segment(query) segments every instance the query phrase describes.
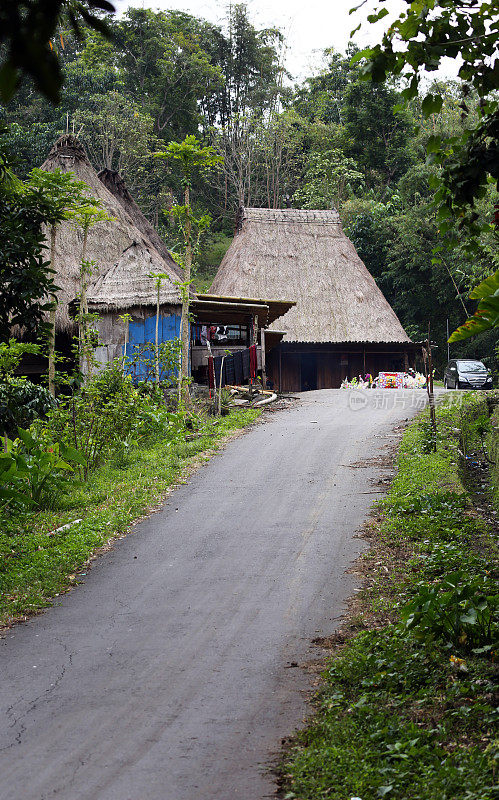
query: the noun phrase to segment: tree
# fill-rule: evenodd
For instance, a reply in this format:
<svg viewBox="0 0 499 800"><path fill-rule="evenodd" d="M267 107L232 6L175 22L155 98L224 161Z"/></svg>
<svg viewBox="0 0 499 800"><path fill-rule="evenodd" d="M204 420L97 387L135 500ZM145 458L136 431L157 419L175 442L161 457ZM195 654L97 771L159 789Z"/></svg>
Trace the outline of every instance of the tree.
<svg viewBox="0 0 499 800"><path fill-rule="evenodd" d="M476 240L484 228L474 207L477 200L485 195L489 179L499 188L499 102L495 93L499 87L499 70L496 56L499 31L496 0L427 0L424 4L416 0L405 0L406 10L390 24L380 43L357 54L353 60L362 62L361 70L363 77L378 83L385 81L388 75L405 80L406 87L402 93L406 101L414 98L422 91L422 112L427 118L441 110L443 102L442 94L432 86L424 88L425 73L437 71L444 58L460 59L459 77L463 82L463 99L460 106L463 118L471 123L458 135L443 137L436 135L429 138L427 148L432 160L442 166L441 176L435 179L436 199L440 206L439 215L443 229L450 228L449 219L460 218L460 230L467 229L468 247L476 251L480 248ZM367 17L371 24L390 14L384 5ZM478 98L478 121L474 121L470 114L473 104L473 94Z"/></svg>
<svg viewBox="0 0 499 800"><path fill-rule="evenodd" d="M474 315L452 333L449 339L450 343L463 340L487 331L499 328L499 270L482 282L471 291L470 295L470 299L478 300L478 307Z"/></svg>
<svg viewBox="0 0 499 800"><path fill-rule="evenodd" d="M328 209L333 207L339 210L347 197L353 194L355 189L362 186L364 176L358 169L355 161L351 158L347 157L339 150L335 149L320 153L312 152L309 157L304 179L304 185L294 194L294 199L302 208L317 209Z"/></svg>
<svg viewBox="0 0 499 800"><path fill-rule="evenodd" d="M124 88L133 98L140 96L144 111L154 119L154 130L159 136L167 141L173 137L182 137L197 130L201 121L198 105L199 99L211 94L223 81L219 67L213 64L200 42L200 21L182 12L155 12L145 9L130 8L127 13L114 27L117 47L115 52L116 64L122 75Z"/></svg>
<svg viewBox="0 0 499 800"><path fill-rule="evenodd" d="M80 285L78 315L78 352L80 363L85 359L87 367L87 375L91 375L92 369L93 348L89 328L89 321L95 315L89 315L87 296L88 280L90 276L94 271L96 266L95 262L87 259L86 254L89 232L92 227L100 222L106 222L112 219L102 206L101 201L93 197L81 195L78 201L71 210L71 218L74 224L81 229L83 234L80 261Z"/></svg>
<svg viewBox="0 0 499 800"><path fill-rule="evenodd" d="M286 73L282 64L282 54L284 46L284 35L276 28L257 29L250 21L247 6L243 4L230 5L224 31L215 32L211 29L203 29L200 33L204 48L223 79L214 92L203 100L202 107L208 126L218 126L222 129L237 128L240 119L264 116L278 107L279 99L289 93L283 87L283 77Z"/></svg>
<svg viewBox="0 0 499 800"><path fill-rule="evenodd" d="M63 79L57 50L53 43L59 22L65 18L76 35L81 38L82 26L87 25L99 31L105 36L110 36L108 27L99 16L99 12L115 13L114 6L106 0L2 0L0 7L0 45L2 49L2 59L0 63L0 100L5 104L11 100L23 77L28 76L32 79L38 91L54 103L58 103Z"/></svg>
<svg viewBox="0 0 499 800"><path fill-rule="evenodd" d="M184 189L184 206L176 206L173 210L181 224L185 243L185 248L183 261L184 273L184 283L182 287L181 338L182 345L181 360L181 367L179 371L179 401L183 386L187 393L187 387L186 380L189 375L189 305L192 261L195 241L193 237L193 226L197 227L200 234L207 225L208 219L197 220L193 217L191 203L191 189L193 176L196 171L203 170L208 170L220 162L220 158L214 151L212 147L203 147L198 139L192 135L186 137L182 143L170 142L165 150L156 154L158 158L169 159L179 162L182 182Z"/></svg>
<svg viewBox="0 0 499 800"><path fill-rule="evenodd" d="M84 182L75 180L73 174L64 172L58 169L53 172L49 172L39 169L34 169L30 174L30 182L32 186L46 193L51 199L50 209L46 221L50 231L50 256L49 269L54 271L55 252L57 229L57 225L64 220L70 219L84 203L89 203L85 193L88 188ZM50 305L48 328L48 386L50 394L55 397L55 318L57 303L57 295L54 296Z"/></svg>
<svg viewBox="0 0 499 800"><path fill-rule="evenodd" d="M415 132L416 126L408 111L399 109L400 95L396 90L384 84L369 86L357 78L347 86L344 99L343 118L346 154L355 159L359 167L363 169L368 185L376 187L394 184L410 166L411 160L408 148L411 133Z"/></svg>
<svg viewBox="0 0 499 800"><path fill-rule="evenodd" d="M349 47L346 57L331 48L324 51L325 65L318 74L306 79L301 87L297 88L293 100L293 106L302 117L312 122L318 120L329 125L343 125L344 98L347 88L352 80L355 80L355 70L350 63L352 55L357 51Z"/></svg>
<svg viewBox="0 0 499 800"><path fill-rule="evenodd" d="M13 327L18 326L19 330L26 335L35 336L44 325L45 314L51 308L57 289L53 279L53 272L46 258L46 245L43 226L53 224L54 220L62 219L56 204L54 205L50 191L30 181L22 182L10 171L5 161L0 160L0 340L5 341L9 339Z"/></svg>

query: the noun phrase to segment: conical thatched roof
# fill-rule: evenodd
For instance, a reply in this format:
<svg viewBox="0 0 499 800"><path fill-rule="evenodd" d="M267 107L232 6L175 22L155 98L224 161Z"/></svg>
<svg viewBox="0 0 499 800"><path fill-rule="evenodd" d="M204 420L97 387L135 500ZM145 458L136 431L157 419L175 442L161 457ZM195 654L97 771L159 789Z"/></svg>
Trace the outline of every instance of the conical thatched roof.
<svg viewBox="0 0 499 800"><path fill-rule="evenodd" d="M338 211L277 210L245 208L240 210L238 232L223 259L210 290L214 294L296 300L296 305L271 327L285 332L284 342L385 342L410 342L394 312L343 231Z"/></svg>
<svg viewBox="0 0 499 800"><path fill-rule="evenodd" d="M131 284L135 271L143 275L151 257L161 262L161 271L169 275L178 303L180 299L178 291L172 282L178 281L178 272L172 268L171 256L167 262L155 249L152 243L135 225L130 215L99 179L96 172L90 163L83 147L76 137L65 134L56 142L42 168L48 171L61 170L74 173L77 179L84 181L88 186L90 195L100 200L103 207L113 219L107 222L98 223L89 229L86 259L96 261L94 277L99 278L120 262L124 253L133 245L137 246L135 252L138 260L125 259L129 269L129 275L123 274L123 281ZM72 330L72 323L68 311L69 304L77 295L80 289L79 279L83 234L71 221L58 225L54 267L56 271L55 280L60 289L58 307L56 313L56 326L58 330ZM154 291L154 280L151 278L151 291Z"/></svg>
<svg viewBox="0 0 499 800"><path fill-rule="evenodd" d="M157 299L157 290L154 279L150 274L160 274L165 272L164 267L165 263L153 247L146 248L143 243L134 242L122 254L116 265L96 280L94 284L88 289L87 298L91 310L120 310L140 306L156 305ZM162 280L160 287L160 304L178 304L178 288L169 280Z"/></svg>
<svg viewBox="0 0 499 800"><path fill-rule="evenodd" d="M145 235L165 261L169 263L173 271L183 280L183 272L179 265L175 262L163 241L156 230L143 213L128 190L124 181L118 172L105 168L98 173L98 178L113 195L126 211L136 227Z"/></svg>

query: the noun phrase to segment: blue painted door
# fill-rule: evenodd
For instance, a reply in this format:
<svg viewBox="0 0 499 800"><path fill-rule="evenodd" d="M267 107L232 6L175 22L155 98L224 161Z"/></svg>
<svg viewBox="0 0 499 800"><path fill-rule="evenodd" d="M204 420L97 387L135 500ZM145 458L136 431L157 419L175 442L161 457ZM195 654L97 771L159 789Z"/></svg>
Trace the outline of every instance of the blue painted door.
<svg viewBox="0 0 499 800"><path fill-rule="evenodd" d="M127 372L133 376L134 383L151 377L155 374L154 354L156 335L156 315L148 317L144 320L129 323L129 341L127 347ZM158 337L160 343L169 341L180 336L180 317L176 315L160 315ZM170 376L165 372L160 373L160 379L165 379ZM121 351L124 352L124 345Z"/></svg>

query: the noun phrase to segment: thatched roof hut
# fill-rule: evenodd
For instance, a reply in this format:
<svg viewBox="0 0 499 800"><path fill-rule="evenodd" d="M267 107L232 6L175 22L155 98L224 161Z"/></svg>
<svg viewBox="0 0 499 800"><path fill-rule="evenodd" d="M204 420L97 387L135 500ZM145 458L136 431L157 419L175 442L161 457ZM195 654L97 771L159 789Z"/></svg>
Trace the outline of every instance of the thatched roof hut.
<svg viewBox="0 0 499 800"><path fill-rule="evenodd" d="M60 170L74 173L76 178L85 182L89 188L89 195L101 201L103 207L111 217L111 221L97 223L89 230L86 258L95 261L95 277L99 278L121 262L121 266L129 269L128 275L122 272L123 282L130 284L136 272L143 276L151 261L161 268L161 272L168 274L171 283L170 292L175 294L176 302L180 301L178 289L172 285L179 279L179 269L168 252L160 254L147 236L136 226L133 218L118 200L105 186L90 163L82 145L74 135L65 134L55 143L41 169L49 171ZM56 330L72 332L73 324L69 314L69 305L76 297L80 288L80 268L83 234L70 220L58 226L56 241L55 257L56 283L59 287L59 302L56 314ZM124 254L130 250L129 254L123 259ZM132 253L137 260L130 258ZM154 280L150 286L154 289Z"/></svg>
<svg viewBox="0 0 499 800"><path fill-rule="evenodd" d="M239 213L238 231L221 264L210 291L222 295L296 299L296 305L275 324L285 335L284 342L342 343L347 342L411 342L396 315L343 231L338 211L283 210L244 208Z"/></svg>
<svg viewBox="0 0 499 800"><path fill-rule="evenodd" d="M358 255L353 244L344 233L337 211L241 208L238 217L237 232L220 266L210 291L219 295L282 298L296 301L296 305L271 326L266 338L269 344L268 373L273 384L286 391L337 387L345 377L407 368L414 357L414 347L393 310ZM278 331L284 335L279 342Z"/></svg>

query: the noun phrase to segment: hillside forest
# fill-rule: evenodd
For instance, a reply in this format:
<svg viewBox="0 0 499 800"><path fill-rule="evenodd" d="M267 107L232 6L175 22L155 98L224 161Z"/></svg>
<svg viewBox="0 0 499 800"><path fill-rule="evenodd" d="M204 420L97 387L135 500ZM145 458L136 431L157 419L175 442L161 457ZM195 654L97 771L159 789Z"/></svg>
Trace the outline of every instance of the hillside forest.
<svg viewBox="0 0 499 800"><path fill-rule="evenodd" d="M193 133L223 156L217 169L198 174L193 194L196 213L212 217L209 232L204 238L193 275L196 289L207 290L234 232L235 211L239 205L328 209L334 206L340 211L344 229L411 337L416 341L426 338L430 322L437 368L447 361L447 326L451 332L475 309L468 297L470 289L492 272L494 257L486 238L473 258L459 243L460 232L453 221L442 237L431 183L439 166L428 161L427 144L431 136L459 134L465 125L472 125L479 100L456 80L439 80L437 88L444 101L440 110L425 118L418 95L403 104L400 87L392 79L378 85L362 80L353 45L346 53L325 50L321 68L297 84L283 66L286 48L284 33L278 29L257 29L244 5L231 6L221 27L183 12L130 8L121 18L108 17L113 41L88 28L79 41L71 31L61 28L54 43L65 74L61 102L53 106L27 80L0 113L3 122L1 147L20 178L42 164L57 136L69 130L81 139L95 168L118 169L145 214L158 229L173 253L180 248L181 235L169 211L183 196L177 168L153 154ZM452 356L477 356L494 368L494 330L450 347ZM478 212L484 221L492 221L498 196L493 186L478 202ZM446 249L445 238L456 234L458 244Z"/></svg>

